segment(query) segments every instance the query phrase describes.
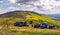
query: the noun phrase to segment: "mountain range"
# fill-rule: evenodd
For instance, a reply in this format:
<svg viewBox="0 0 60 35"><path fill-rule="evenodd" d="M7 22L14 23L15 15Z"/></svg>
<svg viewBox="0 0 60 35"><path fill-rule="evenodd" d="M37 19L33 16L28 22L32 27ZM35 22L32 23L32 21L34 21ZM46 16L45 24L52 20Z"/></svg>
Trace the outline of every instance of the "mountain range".
<svg viewBox="0 0 60 35"><path fill-rule="evenodd" d="M57 18L60 18L60 14L53 14L49 15L49 16Z"/></svg>

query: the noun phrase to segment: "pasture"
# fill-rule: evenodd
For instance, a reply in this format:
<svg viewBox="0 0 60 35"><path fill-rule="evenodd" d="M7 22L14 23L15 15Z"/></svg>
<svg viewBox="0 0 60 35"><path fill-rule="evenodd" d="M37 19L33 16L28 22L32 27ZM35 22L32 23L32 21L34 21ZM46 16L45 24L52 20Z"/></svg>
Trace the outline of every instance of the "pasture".
<svg viewBox="0 0 60 35"><path fill-rule="evenodd" d="M28 20L27 20L20 18L0 18L0 34L5 35L60 35L60 28L58 29L46 29L34 28L30 25L32 24L29 24ZM27 21L27 22L29 26L27 27L22 27L14 26L14 23L17 21ZM38 22L36 21L34 20L34 22ZM50 21L51 21L51 20L50 19ZM42 21L41 20L41 22L42 22Z"/></svg>

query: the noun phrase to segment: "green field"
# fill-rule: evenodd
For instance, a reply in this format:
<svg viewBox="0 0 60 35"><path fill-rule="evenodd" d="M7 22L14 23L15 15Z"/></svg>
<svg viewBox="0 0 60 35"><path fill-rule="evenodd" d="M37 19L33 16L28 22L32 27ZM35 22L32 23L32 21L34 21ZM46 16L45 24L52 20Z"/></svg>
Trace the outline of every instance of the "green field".
<svg viewBox="0 0 60 35"><path fill-rule="evenodd" d="M37 13L27 12L14 12L12 13L8 13L1 16L0 17L0 30L2 31L0 31L2 35L60 35L60 28L58 29L47 29L49 28L45 29L35 28L33 28L31 24L29 24L30 19L31 20L35 22L33 23L40 22L38 23L47 22L50 24L54 24L60 27L60 22L56 20L55 20L52 18L48 16L40 14L41 15L35 14ZM29 26L27 27L20 27L14 26L14 23L18 21L26 21Z"/></svg>

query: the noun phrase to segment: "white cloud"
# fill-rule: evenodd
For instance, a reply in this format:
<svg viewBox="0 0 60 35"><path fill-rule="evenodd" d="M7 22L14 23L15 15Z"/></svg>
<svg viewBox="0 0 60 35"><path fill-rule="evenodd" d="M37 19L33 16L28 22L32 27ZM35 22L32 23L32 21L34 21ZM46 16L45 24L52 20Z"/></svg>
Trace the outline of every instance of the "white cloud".
<svg viewBox="0 0 60 35"><path fill-rule="evenodd" d="M3 1L0 1L0 3L3 3Z"/></svg>
<svg viewBox="0 0 60 35"><path fill-rule="evenodd" d="M30 2L30 0L25 2L23 0L20 4L22 3L22 4L29 5L40 6L42 6L43 9L48 10L54 8L56 6L60 6L60 2L56 2L55 0L39 0L35 1L31 0ZM25 3L23 3L23 2L24 2Z"/></svg>
<svg viewBox="0 0 60 35"><path fill-rule="evenodd" d="M60 8L57 6L60 6L60 1L56 2L55 0L27 0L29 1L25 0L19 0L21 1L15 0L9 0L10 3L19 3L17 5L21 6L19 7L21 8L14 7L10 7L8 8L9 12L11 10L25 10L34 11L38 13L49 14L55 14L60 13ZM57 8L58 8L58 9L57 10Z"/></svg>
<svg viewBox="0 0 60 35"><path fill-rule="evenodd" d="M50 10L51 14L60 14L60 6L56 7Z"/></svg>
<svg viewBox="0 0 60 35"><path fill-rule="evenodd" d="M38 6L42 6L43 11L44 10L48 10L54 8L56 6L60 6L60 1L56 2L55 0L9 0L11 4L12 3L18 3L18 5L23 4L28 5L32 5L36 7Z"/></svg>
<svg viewBox="0 0 60 35"><path fill-rule="evenodd" d="M7 10L19 10L19 8L16 8L12 6L7 8L9 9Z"/></svg>
<svg viewBox="0 0 60 35"><path fill-rule="evenodd" d="M3 14L11 11L20 10L19 8L11 7L7 8L9 9L0 9L0 14Z"/></svg>
<svg viewBox="0 0 60 35"><path fill-rule="evenodd" d="M0 14L6 13L6 10L4 10L0 9Z"/></svg>
<svg viewBox="0 0 60 35"><path fill-rule="evenodd" d="M20 10L27 11L31 11L42 14L48 14L45 12L41 11L36 7L28 7L31 5L27 5L27 6L27 7L22 9L14 7L10 7L9 6L8 11ZM22 5L24 6L22 7L26 6L26 5Z"/></svg>
<svg viewBox="0 0 60 35"><path fill-rule="evenodd" d="M16 3L18 1L16 0L7 0L11 3Z"/></svg>
<svg viewBox="0 0 60 35"><path fill-rule="evenodd" d="M42 14L60 14L60 7L57 7L52 9L45 12L46 11L41 11L39 8L35 7L34 7L23 9L18 8L14 7L9 7L9 8L4 10L0 9L0 14L1 14L12 11L19 10L30 11L31 11Z"/></svg>

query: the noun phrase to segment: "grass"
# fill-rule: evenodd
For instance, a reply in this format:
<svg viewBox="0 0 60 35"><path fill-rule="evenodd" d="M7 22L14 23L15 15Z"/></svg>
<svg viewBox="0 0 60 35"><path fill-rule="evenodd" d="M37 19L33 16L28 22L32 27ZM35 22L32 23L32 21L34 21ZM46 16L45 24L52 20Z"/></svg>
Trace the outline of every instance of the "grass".
<svg viewBox="0 0 60 35"><path fill-rule="evenodd" d="M7 27L3 25L9 24L8 25L8 29L7 30L13 34L11 35L60 35L60 29L44 29L36 28L38 29L31 27L31 25L28 26L30 27L18 27L14 26L14 23L17 21L25 21L22 19L18 18L14 18L10 20L9 19L11 18L3 18L5 19L1 18L3 22L4 23L0 22L0 28L3 26L2 30L1 28L2 32L6 31L6 29ZM9 21L6 21L7 20ZM28 23L28 20L27 21ZM4 34L4 33L3 32L3 34Z"/></svg>
<svg viewBox="0 0 60 35"><path fill-rule="evenodd" d="M60 33L59 29L43 29L37 28L25 27L17 27L13 26L11 27L10 28L10 32L14 33L12 34L15 35L60 35Z"/></svg>
<svg viewBox="0 0 60 35"><path fill-rule="evenodd" d="M7 31L12 33L12 35L60 35L60 29L43 29L37 28L37 29L32 27L29 23L29 20L33 20L35 22L33 23L38 22L46 22L58 25L59 26L60 26L60 22L56 20L51 19L53 18L42 16L40 16L33 14L26 15L28 14L24 15L24 17L22 18L0 18L0 30L2 30L2 32L9 30ZM27 21L27 22L29 25L29 27L18 27L14 26L14 23L17 21ZM8 29L6 30L7 27L6 26L8 23ZM23 15L22 13L21 15ZM20 14L20 13L19 12L19 14ZM16 16L17 16L17 15L16 14ZM25 17L26 17L26 18L25 19Z"/></svg>
<svg viewBox="0 0 60 35"><path fill-rule="evenodd" d="M41 16L33 14L29 15L27 15L26 18L28 20L35 20L39 21L39 20L43 21L54 24L60 26L60 22L56 20L54 20L50 17Z"/></svg>
<svg viewBox="0 0 60 35"><path fill-rule="evenodd" d="M30 26L31 27L21 27L10 25L8 27L8 31L12 33L12 35L60 35L60 28L58 29L46 29L34 28ZM1 30L4 32L4 28ZM1 27L1 26L0 25L0 27ZM6 27L5 26L5 28L6 28ZM3 34L4 34L5 33L3 33Z"/></svg>
<svg viewBox="0 0 60 35"><path fill-rule="evenodd" d="M57 32L53 33L49 33L37 32L31 32L25 31L21 31L21 33L18 33L18 34L19 35L59 35L60 33L55 33ZM17 34L13 34L14 35L16 35L18 35Z"/></svg>

